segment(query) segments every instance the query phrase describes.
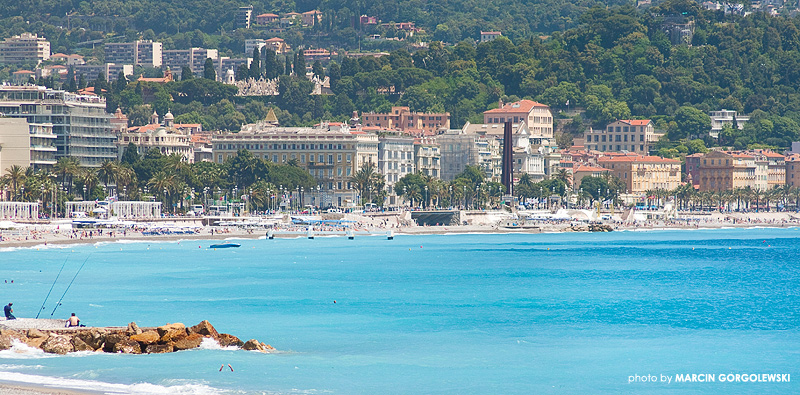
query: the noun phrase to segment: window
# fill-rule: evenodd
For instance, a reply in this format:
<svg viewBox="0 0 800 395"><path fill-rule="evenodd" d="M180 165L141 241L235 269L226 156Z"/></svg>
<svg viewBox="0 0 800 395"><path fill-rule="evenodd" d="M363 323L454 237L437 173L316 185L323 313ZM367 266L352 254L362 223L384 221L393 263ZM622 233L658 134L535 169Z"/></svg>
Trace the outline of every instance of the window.
<svg viewBox="0 0 800 395"><path fill-rule="evenodd" d="M328 156L328 163L332 164L333 162L333 156L334 155L330 154Z"/></svg>
<svg viewBox="0 0 800 395"><path fill-rule="evenodd" d="M351 154L347 154L346 156L346 160L349 164L351 161Z"/></svg>
<svg viewBox="0 0 800 395"><path fill-rule="evenodd" d="M310 154L309 156L309 160L310 162L314 162L315 160L315 154Z"/></svg>
<svg viewBox="0 0 800 395"><path fill-rule="evenodd" d="M277 163L278 161L278 156L277 154L273 154L272 158L272 162Z"/></svg>
<svg viewBox="0 0 800 395"><path fill-rule="evenodd" d="M337 154L337 162L342 162L342 154Z"/></svg>
<svg viewBox="0 0 800 395"><path fill-rule="evenodd" d="M615 140L616 142L620 142L621 140L621 135L615 135Z"/></svg>
<svg viewBox="0 0 800 395"><path fill-rule="evenodd" d="M306 156L305 154L301 154L300 159L301 159L301 163L306 163Z"/></svg>
<svg viewBox="0 0 800 395"><path fill-rule="evenodd" d="M282 156L282 161L285 162L287 161L287 156L288 155L284 154Z"/></svg>

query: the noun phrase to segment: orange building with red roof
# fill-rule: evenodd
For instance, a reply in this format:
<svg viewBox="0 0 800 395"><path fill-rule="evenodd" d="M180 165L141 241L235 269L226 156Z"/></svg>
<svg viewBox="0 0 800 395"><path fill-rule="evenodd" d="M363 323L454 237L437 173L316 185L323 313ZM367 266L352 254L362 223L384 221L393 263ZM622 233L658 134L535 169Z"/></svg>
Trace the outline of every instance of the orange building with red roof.
<svg viewBox="0 0 800 395"><path fill-rule="evenodd" d="M504 104L501 101L498 108L490 110L484 112L484 124L495 124L508 122L517 123L521 122L525 124L533 137L553 138L553 115L548 105L529 100L521 100L516 102Z"/></svg>
<svg viewBox="0 0 800 395"><path fill-rule="evenodd" d="M609 170L611 174L617 177L625 183L627 190L622 192L638 194L650 190L658 189L673 190L681 184L681 161L655 156L646 156L634 154L623 155L603 156L598 159L598 164L602 167Z"/></svg>
<svg viewBox="0 0 800 395"><path fill-rule="evenodd" d="M656 143L663 135L663 133L656 133L653 124L651 120L618 120L607 125L606 129L596 130L591 129L585 132L584 137L586 148L603 152L612 151L620 152L624 151L633 152L643 155L647 155L653 150Z"/></svg>

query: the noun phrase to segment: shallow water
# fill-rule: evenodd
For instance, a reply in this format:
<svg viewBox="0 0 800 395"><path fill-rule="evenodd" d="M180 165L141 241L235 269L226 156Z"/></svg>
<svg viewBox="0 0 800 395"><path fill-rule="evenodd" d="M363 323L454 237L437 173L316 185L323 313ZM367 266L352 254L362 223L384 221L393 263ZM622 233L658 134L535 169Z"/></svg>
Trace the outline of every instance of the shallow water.
<svg viewBox="0 0 800 395"><path fill-rule="evenodd" d="M220 331L269 343L282 352L271 354L205 348L177 353L153 355L116 355L83 353L55 357L21 347L0 352L0 379L97 389L112 393L515 394L581 392L666 392L679 389L707 393L734 392L798 392L800 349L799 231L795 229L736 229L726 230L623 232L604 234L473 235L376 237L256 240L241 240L242 248L210 250L211 241L188 241L177 243L120 243L0 252L0 294L14 305L17 316L34 317L65 259L66 266L41 314L47 319L83 261L89 259L53 316L64 319L73 311L89 325L124 325L133 320L143 327L179 321L191 326L206 318ZM796 374L796 380L788 383L628 383L633 375L675 376L680 373Z"/></svg>

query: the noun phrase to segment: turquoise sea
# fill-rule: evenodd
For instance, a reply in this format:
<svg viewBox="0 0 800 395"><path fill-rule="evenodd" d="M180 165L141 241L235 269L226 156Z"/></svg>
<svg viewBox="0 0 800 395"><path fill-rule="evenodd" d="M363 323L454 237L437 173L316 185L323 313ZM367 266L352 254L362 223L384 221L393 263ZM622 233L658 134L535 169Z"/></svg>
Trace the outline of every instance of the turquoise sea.
<svg viewBox="0 0 800 395"><path fill-rule="evenodd" d="M222 349L206 344L201 349L160 355L130 355L91 353L53 356L22 347L0 352L0 379L114 393L259 394L513 394L566 393L668 393L687 390L694 393L799 393L800 381L800 230L793 228L550 234L458 235L377 237L256 240L241 240L242 248L210 250L211 241L120 243L32 249L0 249L0 305L12 301L18 317L34 317L66 258L66 266L41 315L47 319L84 259L88 260L53 317L65 318L74 311L86 324L101 326L124 325L134 320L141 326L158 326L172 321L193 325L207 318L219 331L271 344L281 352L270 354ZM790 382L720 382L719 375L789 374ZM677 374L712 374L715 382L675 382Z"/></svg>

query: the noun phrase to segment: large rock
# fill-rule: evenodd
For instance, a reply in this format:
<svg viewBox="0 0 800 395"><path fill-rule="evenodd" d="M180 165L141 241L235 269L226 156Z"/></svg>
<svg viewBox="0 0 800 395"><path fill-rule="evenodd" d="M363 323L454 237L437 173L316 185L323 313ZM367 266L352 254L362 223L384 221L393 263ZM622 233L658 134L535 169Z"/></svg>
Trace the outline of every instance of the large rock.
<svg viewBox="0 0 800 395"><path fill-rule="evenodd" d="M171 343L176 351L185 350L194 348L199 347L202 342L203 336L194 332L193 334L187 336L179 339Z"/></svg>
<svg viewBox="0 0 800 395"><path fill-rule="evenodd" d="M237 337L232 335L223 333L219 335L217 339L218 343L223 347L231 346L242 347L244 342Z"/></svg>
<svg viewBox="0 0 800 395"><path fill-rule="evenodd" d="M173 324L168 324L157 328L158 333L160 337L160 341L164 343L170 342L186 336L187 332L184 324L180 323Z"/></svg>
<svg viewBox="0 0 800 395"><path fill-rule="evenodd" d="M110 333L105 336L105 341L102 349L106 352L117 352L115 349L116 344L122 341L129 340L128 336L122 333Z"/></svg>
<svg viewBox="0 0 800 395"><path fill-rule="evenodd" d="M142 350L141 345L137 342L129 338L126 338L115 343L113 347L113 352L117 353L132 354L141 354Z"/></svg>
<svg viewBox="0 0 800 395"><path fill-rule="evenodd" d="M6 329L0 329L0 336L6 335L23 342L25 341L27 337L22 333L18 331L14 330Z"/></svg>
<svg viewBox="0 0 800 395"><path fill-rule="evenodd" d="M274 351L274 348L271 346L253 339L251 339L244 343L241 349L247 350L265 352L269 352Z"/></svg>
<svg viewBox="0 0 800 395"><path fill-rule="evenodd" d="M145 345L153 344L159 341L160 337L157 331L153 330L149 330L139 334L131 335L130 339L138 342Z"/></svg>
<svg viewBox="0 0 800 395"><path fill-rule="evenodd" d="M213 326L206 320L204 320L198 324L187 329L188 333L191 334L195 333L199 334L203 336L207 336L217 339L219 336L219 334Z"/></svg>
<svg viewBox="0 0 800 395"><path fill-rule="evenodd" d="M89 346L95 350L99 349L102 347L105 340L105 332L100 331L96 328L92 328L91 330L78 332L75 336L77 337Z"/></svg>
<svg viewBox="0 0 800 395"><path fill-rule="evenodd" d="M173 346L170 344L151 344L146 346L145 352L148 353L166 353L173 352Z"/></svg>
<svg viewBox="0 0 800 395"><path fill-rule="evenodd" d="M71 341L71 337L60 335L51 335L41 344L40 348L44 351L48 353L61 354L65 354L74 351L74 347Z"/></svg>
<svg viewBox="0 0 800 395"><path fill-rule="evenodd" d="M27 331L27 337L30 338L44 338L48 337L48 335L37 329L33 328Z"/></svg>
<svg viewBox="0 0 800 395"><path fill-rule="evenodd" d="M3 335L0 335L0 350L7 350L11 348L13 339L10 335L5 334L1 334Z"/></svg>
<svg viewBox="0 0 800 395"><path fill-rule="evenodd" d="M141 334L143 332L142 331L135 322L131 322L130 324L129 322L127 329L126 334L130 336L135 335Z"/></svg>
<svg viewBox="0 0 800 395"><path fill-rule="evenodd" d="M42 344L49 338L24 338L22 341L27 345L30 347L35 348L41 348Z"/></svg>
<svg viewBox="0 0 800 395"><path fill-rule="evenodd" d="M71 340L72 346L73 344L74 351L95 351L95 349L82 340L79 336L74 336Z"/></svg>

